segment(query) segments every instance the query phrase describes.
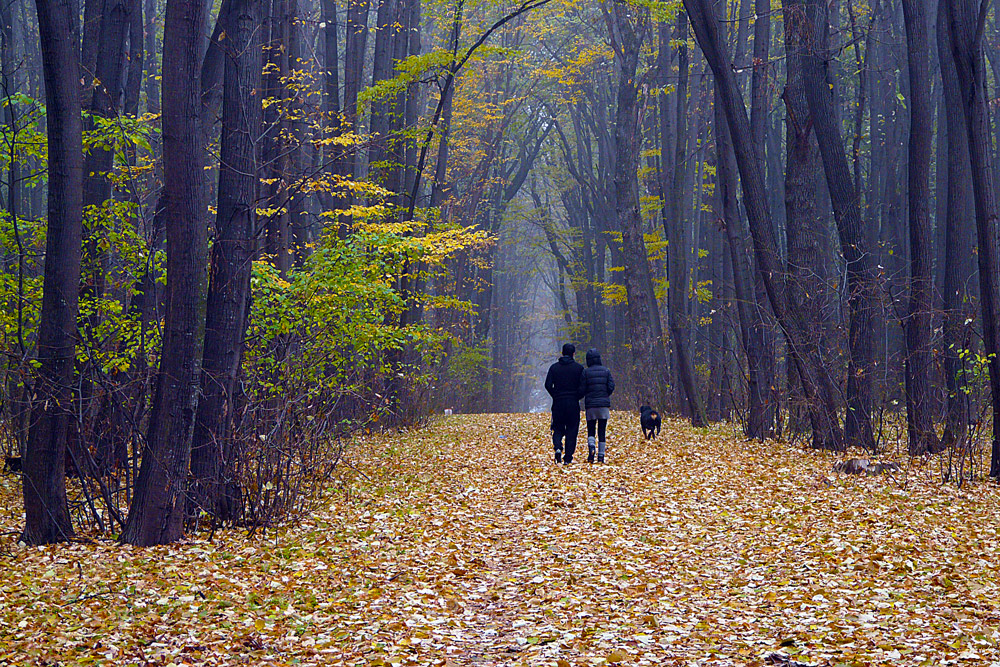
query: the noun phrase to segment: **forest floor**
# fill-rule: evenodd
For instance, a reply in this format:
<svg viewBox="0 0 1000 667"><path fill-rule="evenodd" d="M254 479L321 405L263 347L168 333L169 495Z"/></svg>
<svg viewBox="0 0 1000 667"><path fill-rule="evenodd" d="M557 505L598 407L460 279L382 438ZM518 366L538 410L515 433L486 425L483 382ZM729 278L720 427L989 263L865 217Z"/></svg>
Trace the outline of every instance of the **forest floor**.
<svg viewBox="0 0 1000 667"><path fill-rule="evenodd" d="M324 509L298 525L250 538L238 530L196 536L171 547L136 549L103 541L30 549L15 545L16 532L7 533L0 548L0 665L469 665L796 665L1000 665L999 491L994 484L942 485L933 461L891 477L848 477L831 472L834 457L783 444L743 444L726 425L700 431L670 420L654 444L642 442L636 416L615 412L610 425L607 465L587 465L585 437L573 466L556 466L551 459L547 415L492 415L443 417L421 431L363 439L350 446L342 482L324 500ZM16 531L21 520L16 477L0 478L0 531Z"/></svg>

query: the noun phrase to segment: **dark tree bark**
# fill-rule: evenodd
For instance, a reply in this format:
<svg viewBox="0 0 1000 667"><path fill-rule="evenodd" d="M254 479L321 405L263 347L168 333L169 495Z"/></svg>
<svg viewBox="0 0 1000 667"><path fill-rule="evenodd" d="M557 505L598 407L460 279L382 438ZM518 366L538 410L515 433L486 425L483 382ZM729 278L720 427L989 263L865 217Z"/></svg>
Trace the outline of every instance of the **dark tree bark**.
<svg viewBox="0 0 1000 667"><path fill-rule="evenodd" d="M368 33L368 20L370 0L348 0L346 15L344 63L343 128L346 132L356 132L358 128L357 106L359 94L363 84L362 79ZM338 164L338 174L345 178L353 178L356 166L357 150L348 150L343 158ZM351 196L347 194L341 203L345 208L351 205Z"/></svg>
<svg viewBox="0 0 1000 667"><path fill-rule="evenodd" d="M399 0L376 0L377 8L371 85L375 86L381 81L391 78L392 72L394 43L399 32L398 11ZM394 112L394 99L380 99L372 101L369 128L374 142L371 152L370 161L373 165L369 177L379 180L388 170L377 164L389 158L389 138L391 123L391 116Z"/></svg>
<svg viewBox="0 0 1000 667"><path fill-rule="evenodd" d="M127 62L127 77L124 92L123 110L125 114L133 116L138 115L144 63L145 48L143 30L143 9L140 0L129 0L129 16Z"/></svg>
<svg viewBox="0 0 1000 667"><path fill-rule="evenodd" d="M968 138L976 219L983 336L986 354L991 356L989 363L991 393L993 397L993 435L990 477L1000 477L1000 429L995 425L1000 424L1000 302L1000 217L991 156L992 146L983 43L988 3L977 0L953 0L947 3L952 50L956 66Z"/></svg>
<svg viewBox="0 0 1000 667"><path fill-rule="evenodd" d="M268 129L264 162L268 165L274 183L269 186L271 207L278 210L266 219L265 250L283 278L292 267L293 253L291 231L291 194L288 188L293 156L291 141L292 132L290 118L291 91L282 83L290 74L290 33L293 16L294 0L272 0L270 16L270 35L268 72L266 78L266 96L276 102L269 106L266 125Z"/></svg>
<svg viewBox="0 0 1000 667"><path fill-rule="evenodd" d="M160 69L160 43L157 37L157 0L140 0L144 2L145 24L144 30L146 38L144 63L145 69L147 110L151 113L159 114L160 108L160 86L159 81ZM154 144L154 152L158 152L157 148ZM158 140L154 136L154 141Z"/></svg>
<svg viewBox="0 0 1000 667"><path fill-rule="evenodd" d="M262 82L261 0L232 0L226 14L219 16L227 39L224 43L225 61L216 235L212 248L202 371L202 396L199 402L192 446L191 471L195 486L194 501L198 507L222 521L234 521L240 514L240 499L234 464L237 453L231 430L236 403L236 388L249 312L251 264L254 258L257 187L255 143L260 131L262 112L260 90Z"/></svg>
<svg viewBox="0 0 1000 667"><path fill-rule="evenodd" d="M418 152L418 144L414 137L405 140L403 186L399 205L409 208L408 196L412 196ZM408 56L413 57L420 55L422 49L421 34L421 0L407 0L407 18L406 27L408 31ZM414 82L407 87L403 123L403 127L408 129L416 126L419 118L423 96L421 87L418 83Z"/></svg>
<svg viewBox="0 0 1000 667"><path fill-rule="evenodd" d="M190 460L193 427L199 394L205 319L207 225L205 221L203 153L200 124L201 114L199 76L205 9L203 0L168 0L165 14L163 68L164 217L167 239L167 300L159 374L141 465L122 541L141 546L170 543L182 537L185 512L185 491Z"/></svg>
<svg viewBox="0 0 1000 667"><path fill-rule="evenodd" d="M773 436L776 424L779 399L777 388L777 363L775 357L775 343L771 325L772 317L768 306L766 291L759 271L752 271L753 283L754 319L750 333L756 340L753 345L759 357L756 370L755 394L751 394L748 409L748 424L753 438L762 439ZM768 78L770 71L769 55L770 39L770 0L755 0L754 37L752 60L751 102L750 119L752 137L761 156L765 156L767 122Z"/></svg>
<svg viewBox="0 0 1000 667"><path fill-rule="evenodd" d="M231 0L223 0L220 6L219 15L215 23L201 66L200 75L201 99L203 111L202 128L206 136L206 143L210 140L210 136L220 113L223 93L223 74L225 66L226 40L229 36L225 33L223 23L221 19L231 11Z"/></svg>
<svg viewBox="0 0 1000 667"><path fill-rule="evenodd" d="M785 276L774 231L771 225L763 172L763 160L752 140L749 121L712 8L708 0L683 0L697 38L716 79L726 119L731 131L758 268L761 273L773 311L786 337L792 357L797 366L809 407L813 428L813 447L843 449L845 445L844 436L838 422L832 384L815 347L809 344L806 322L800 313L789 307L785 293Z"/></svg>
<svg viewBox="0 0 1000 667"><path fill-rule="evenodd" d="M337 6L336 0L320 0L321 12L323 27L324 61L324 109L332 118L340 112L339 42L338 37Z"/></svg>
<svg viewBox="0 0 1000 667"><path fill-rule="evenodd" d="M434 121L439 136L436 160L429 204L433 207L440 207L444 201L448 192L447 169L450 147L450 130L453 113L455 87L454 83L457 72L447 71ZM452 58L452 68L459 58L460 39L464 23L464 2L457 2L448 41L448 45ZM415 202L417 193L411 193L411 199Z"/></svg>
<svg viewBox="0 0 1000 667"><path fill-rule="evenodd" d="M687 50L688 26L687 15L682 11L678 15L675 37L679 42L678 53L679 73L677 82L676 109L676 128L672 179L668 190L665 175L661 184L665 197L664 233L668 241L668 321L678 375L694 426L705 426L708 421L694 369L688 333L689 326L685 313L691 276L687 260L690 252L685 239L683 219L683 206L685 202L685 173L687 169L685 150L687 137L688 57ZM661 24L659 37L660 49L668 49L670 41L666 25ZM661 121L661 153L665 153L669 145L669 137L663 133L665 123Z"/></svg>
<svg viewBox="0 0 1000 667"><path fill-rule="evenodd" d="M6 210L17 231L18 217L22 215L22 177L21 158L18 154L18 146L10 131L16 133L19 122L19 109L14 97L18 90L16 36L11 1L0 5L0 94L4 101L3 122L9 128L3 148L7 154L8 164ZM18 287L17 340L18 355L23 356L27 347L23 331L23 299L26 268L26 253L18 235L16 258L4 251L0 252L0 265L5 269L16 267ZM11 397L18 393L17 387L12 383L8 390ZM12 365L16 363L11 357L7 363ZM24 414L19 407L13 411ZM24 443L19 434L18 441ZM16 432L21 433L22 429L18 428ZM15 418L18 423L22 420Z"/></svg>
<svg viewBox="0 0 1000 667"><path fill-rule="evenodd" d="M906 361L907 418L910 454L914 456L937 451L939 444L933 422L932 377L934 367L932 343L933 273L933 246L930 215L930 171L932 128L932 105L930 91L930 46L924 0L902 0L906 32L909 89L908 106L910 114L908 170L909 262L910 291L909 310L905 321L907 354Z"/></svg>
<svg viewBox="0 0 1000 667"><path fill-rule="evenodd" d="M718 184L722 208L721 215L731 259L737 316L740 330L740 338L747 361L747 415L744 426L744 435L749 439L764 440L767 436L765 413L766 407L766 392L761 373L763 351L762 342L754 326L761 319L755 310L752 240L743 225L736 200L737 168L729 128L725 118L722 103L715 103L715 122ZM716 89L717 100L722 94Z"/></svg>
<svg viewBox="0 0 1000 667"><path fill-rule="evenodd" d="M615 148L614 185L617 226L622 235L622 253L626 260L623 275L628 301L628 314L632 354L635 404L665 405L666 395L663 371L668 367L662 342L655 334L654 319L659 320L658 306L654 295L640 212L637 172L640 160L642 107L636 80L640 48L649 28L648 13L621 2L615 2L606 14L618 63L617 102L615 125ZM699 406L697 417L705 423L704 407Z"/></svg>
<svg viewBox="0 0 1000 667"><path fill-rule="evenodd" d="M107 0L80 0L83 5L83 20L81 54L80 58L81 66L81 82L85 92L89 92L93 86L96 75L96 70L101 33L104 20L104 7Z"/></svg>
<svg viewBox="0 0 1000 667"><path fill-rule="evenodd" d="M943 83L943 128L939 125L939 132L945 131L947 156L937 155L938 167L946 170L945 215L937 224L943 225L944 246L943 297L943 329L942 352L947 394L947 417L942 441L946 446L962 442L966 435L970 417L970 401L966 391L968 366L963 352L972 348L973 329L970 325L974 318L973 296L976 292L973 257L969 251L976 243L973 226L967 213L975 210L967 128L957 70L951 44L947 6L942 1L938 7L937 40Z"/></svg>
<svg viewBox="0 0 1000 667"><path fill-rule="evenodd" d="M83 162L79 51L80 37L77 9L73 0L36 0L46 96L48 153L48 215L42 301L37 342L38 377L35 384L27 446L24 454L22 483L26 523L21 539L30 546L63 541L73 536L65 485L65 457L68 433L72 416L73 372L77 331L78 298L81 264Z"/></svg>
<svg viewBox="0 0 1000 667"><path fill-rule="evenodd" d="M89 110L95 118L110 119L120 113L122 78L124 72L125 40L129 24L131 0L104 0L100 24L98 29L95 78ZM112 197L110 174L113 164L114 152L112 148L93 147L85 158L84 197L83 204L90 212L90 219L86 220L88 231L84 292L88 297L97 298L103 294L105 281L106 266L105 253L99 249L101 207ZM95 319L87 328L96 327L98 323Z"/></svg>
<svg viewBox="0 0 1000 667"><path fill-rule="evenodd" d="M786 110L785 129L786 162L785 171L785 206L788 279L787 292L790 307L803 313L811 345L821 350L822 314L826 289L822 268L825 262L823 217L817 212L817 196L821 183L819 178L822 167L819 152L803 84L800 58L786 58L786 85L782 95ZM783 22L786 54L798 53L805 47L802 21L791 17Z"/></svg>
<svg viewBox="0 0 1000 667"><path fill-rule="evenodd" d="M805 11L805 49L789 54L789 58L800 58L806 97L813 121L840 238L841 250L847 265L850 317L849 347L851 356L848 371L845 430L848 441L873 452L876 448L871 418L875 344L873 332L878 281L876 257L872 251L861 212L859 194L855 189L845 154L832 91L827 76L830 54L828 50L828 24L825 4L820 0L807 0L803 5L796 1L786 3L786 21L790 11Z"/></svg>

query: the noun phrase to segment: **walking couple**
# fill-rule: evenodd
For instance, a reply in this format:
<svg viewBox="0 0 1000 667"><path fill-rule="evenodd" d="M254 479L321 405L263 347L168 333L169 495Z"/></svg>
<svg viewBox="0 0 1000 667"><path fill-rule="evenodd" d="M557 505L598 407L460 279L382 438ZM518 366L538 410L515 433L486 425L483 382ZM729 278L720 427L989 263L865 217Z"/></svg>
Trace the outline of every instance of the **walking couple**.
<svg viewBox="0 0 1000 667"><path fill-rule="evenodd" d="M615 385L611 372L602 364L600 352L596 349L591 349L586 352L587 369L574 360L576 349L573 344L567 343L562 346L562 357L549 368L545 382L545 389L553 399L551 431L556 463L571 464L574 455L579 427L579 399L585 399L588 440L588 463L595 462L604 463L606 447L606 428L610 413L610 397L614 391ZM565 438L565 451L562 445Z"/></svg>

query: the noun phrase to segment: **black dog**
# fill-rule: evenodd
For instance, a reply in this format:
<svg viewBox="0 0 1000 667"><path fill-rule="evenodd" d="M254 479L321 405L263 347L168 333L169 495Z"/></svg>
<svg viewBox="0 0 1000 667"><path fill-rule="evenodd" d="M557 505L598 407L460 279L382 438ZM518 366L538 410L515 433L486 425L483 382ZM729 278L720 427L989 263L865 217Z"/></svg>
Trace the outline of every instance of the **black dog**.
<svg viewBox="0 0 1000 667"><path fill-rule="evenodd" d="M22 461L21 456L14 456L4 455L4 461L3 472L8 473L22 473Z"/></svg>
<svg viewBox="0 0 1000 667"><path fill-rule="evenodd" d="M643 433L647 440L654 438L659 434L661 426L661 418L657 411L653 410L650 406L642 406L640 409L640 422Z"/></svg>

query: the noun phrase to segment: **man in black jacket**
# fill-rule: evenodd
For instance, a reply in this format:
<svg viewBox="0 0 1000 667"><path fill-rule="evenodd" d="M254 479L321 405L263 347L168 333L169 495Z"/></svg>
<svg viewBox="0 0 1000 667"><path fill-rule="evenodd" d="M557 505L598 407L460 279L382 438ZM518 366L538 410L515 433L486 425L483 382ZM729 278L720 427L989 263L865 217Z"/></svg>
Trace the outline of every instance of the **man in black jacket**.
<svg viewBox="0 0 1000 667"><path fill-rule="evenodd" d="M574 344L568 343L562 346L563 357L549 367L545 382L545 388L552 398L552 438L556 463L570 464L575 450L580 418L579 400L577 395L583 367L573 359L575 348ZM563 441L565 437L565 456L563 456Z"/></svg>
<svg viewBox="0 0 1000 667"><path fill-rule="evenodd" d="M615 382L609 369L603 365L600 352L594 347L586 353L587 368L581 373L578 398L585 398L585 404L588 434L588 463L594 463L596 453L597 463L604 463L606 447L606 426L610 415L611 397L615 388Z"/></svg>

